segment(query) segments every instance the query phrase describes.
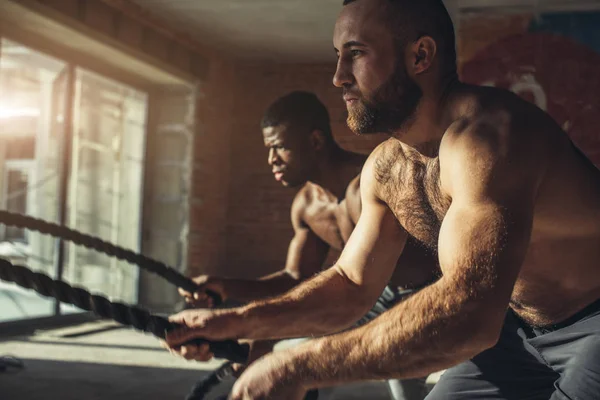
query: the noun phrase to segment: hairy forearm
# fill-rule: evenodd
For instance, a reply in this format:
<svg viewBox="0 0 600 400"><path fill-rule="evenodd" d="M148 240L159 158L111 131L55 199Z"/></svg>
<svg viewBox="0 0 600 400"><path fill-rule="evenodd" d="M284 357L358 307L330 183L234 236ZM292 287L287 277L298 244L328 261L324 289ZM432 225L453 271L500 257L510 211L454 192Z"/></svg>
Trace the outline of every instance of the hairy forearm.
<svg viewBox="0 0 600 400"><path fill-rule="evenodd" d="M280 295L290 290L301 282L294 278L286 271L282 270L270 275L264 277L259 280L228 279L223 282L224 288L228 298L242 302L250 302Z"/></svg>
<svg viewBox="0 0 600 400"><path fill-rule="evenodd" d="M472 357L492 345L491 340L483 330L479 330L471 300L464 296L449 290L449 286L439 282L422 290L372 322L360 328L336 335L314 340L289 351L289 363L294 379L300 380L308 387L321 387L359 380L386 379L396 378L400 379L421 377L449 367Z"/></svg>
<svg viewBox="0 0 600 400"><path fill-rule="evenodd" d="M239 337L254 339L288 338L310 336L317 336L339 331L351 325L369 310L371 305L369 301L364 299L363 290L350 282L335 267L329 269L309 280L304 282L284 295L277 298L252 303L234 312L244 318L244 324L240 324Z"/></svg>

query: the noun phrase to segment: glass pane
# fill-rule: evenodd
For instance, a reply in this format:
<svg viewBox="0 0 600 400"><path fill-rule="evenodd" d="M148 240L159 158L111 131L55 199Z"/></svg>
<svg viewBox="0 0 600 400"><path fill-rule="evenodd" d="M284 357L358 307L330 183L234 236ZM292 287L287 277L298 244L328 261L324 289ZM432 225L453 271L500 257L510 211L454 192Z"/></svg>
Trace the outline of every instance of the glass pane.
<svg viewBox="0 0 600 400"><path fill-rule="evenodd" d="M65 102L66 66L63 62L8 40L2 40L0 52L0 208L36 217L57 223L58 199L58 176L61 149L60 145L63 138L63 116ZM0 257L7 258L14 263L26 265L32 269L55 276L55 253L56 241L48 236L0 225ZM34 292L22 289L12 284L0 282L0 321L14 320L53 315L55 301L37 296Z"/></svg>
<svg viewBox="0 0 600 400"><path fill-rule="evenodd" d="M27 170L11 168L8 167L5 175L6 177L6 209L11 212L22 214L27 214L27 203L28 197L27 188L30 183L30 174ZM4 240L9 241L19 241L26 242L25 229L11 226L6 228Z"/></svg>
<svg viewBox="0 0 600 400"><path fill-rule="evenodd" d="M147 95L127 86L78 68L76 83L72 170L70 182L67 223L70 227L135 251L139 251L143 169L146 123ZM137 302L137 267L91 250L69 244L64 276L66 280L114 299L130 303Z"/></svg>

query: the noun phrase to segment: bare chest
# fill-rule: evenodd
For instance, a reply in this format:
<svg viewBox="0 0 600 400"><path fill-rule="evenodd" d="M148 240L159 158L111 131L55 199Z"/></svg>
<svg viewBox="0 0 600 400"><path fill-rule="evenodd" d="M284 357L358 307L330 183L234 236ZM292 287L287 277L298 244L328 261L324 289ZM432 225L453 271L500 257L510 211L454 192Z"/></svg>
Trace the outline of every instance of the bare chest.
<svg viewBox="0 0 600 400"><path fill-rule="evenodd" d="M402 155L394 161L382 159L378 164L376 171L378 181L380 185L380 195L390 208L400 223L408 233L420 242L431 249L436 249L438 240L441 223L451 203L450 198L441 192L440 183L440 177L439 158L425 159Z"/></svg>
<svg viewBox="0 0 600 400"><path fill-rule="evenodd" d="M306 211L304 218L305 222L314 233L330 246L337 250L342 250L351 233L354 228L354 224L350 218L345 200L338 203L337 199L327 196L323 196L322 198L318 198L313 201Z"/></svg>

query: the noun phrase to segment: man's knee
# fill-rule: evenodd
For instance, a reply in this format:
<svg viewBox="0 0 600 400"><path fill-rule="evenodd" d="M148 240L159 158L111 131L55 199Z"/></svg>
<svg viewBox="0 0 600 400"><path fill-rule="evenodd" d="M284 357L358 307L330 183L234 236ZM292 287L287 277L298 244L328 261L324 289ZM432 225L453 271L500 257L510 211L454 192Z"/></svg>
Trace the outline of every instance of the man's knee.
<svg viewBox="0 0 600 400"><path fill-rule="evenodd" d="M484 394L486 391L484 387L485 383L472 378L477 374L473 373L475 369L470 361L449 369L443 374L433 388L431 392L427 395L426 400L481 400L487 398L484 396L479 396L477 393L483 389Z"/></svg>
<svg viewBox="0 0 600 400"><path fill-rule="evenodd" d="M594 335L587 339L577 355L572 358L567 365L564 373L560 379L555 384L556 390L550 400L597 400L600 396L600 335Z"/></svg>
<svg viewBox="0 0 600 400"><path fill-rule="evenodd" d="M416 379L396 380L389 380L388 384L393 400L423 400L427 394L426 385L426 378L420 378Z"/></svg>

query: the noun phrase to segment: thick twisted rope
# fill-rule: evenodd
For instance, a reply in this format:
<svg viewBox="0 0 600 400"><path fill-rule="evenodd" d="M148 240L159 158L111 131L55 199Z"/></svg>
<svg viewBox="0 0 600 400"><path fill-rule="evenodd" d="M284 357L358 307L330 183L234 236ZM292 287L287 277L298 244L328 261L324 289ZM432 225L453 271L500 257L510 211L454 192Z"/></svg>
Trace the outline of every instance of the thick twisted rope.
<svg viewBox="0 0 600 400"><path fill-rule="evenodd" d="M196 383L193 387L190 392L187 396L185 400L203 400L206 394L208 394L214 387L219 385L225 379L234 374L233 366L233 362L226 362L217 369L212 372L205 378Z"/></svg>
<svg viewBox="0 0 600 400"><path fill-rule="evenodd" d="M66 227L28 216L9 212L4 210L0 210L0 223L11 226L22 228L65 239L74 243L97 251L127 262L137 265L142 268L158 275L180 288L192 293L198 289L198 285L189 278L184 276L175 269L159 261L155 260L92 236L77 231ZM216 292L206 290L206 294L213 298L213 302L216 306L221 303L221 298Z"/></svg>
<svg viewBox="0 0 600 400"><path fill-rule="evenodd" d="M172 323L165 318L152 314L141 308L110 301L104 297L98 295L94 295L79 287L73 287L64 282L55 280L44 274L31 271L24 266L16 266L4 259L0 259L0 279L8 282L12 282L22 287L34 290L44 296L56 298L62 302L71 304L85 310L91 311L104 318L108 318L141 331L149 333L164 340L166 333L181 325ZM218 358L223 358L240 363L246 362L248 355L248 346L239 344L234 341L224 341L214 342L196 338L192 343L197 344L207 343L212 353Z"/></svg>
<svg viewBox="0 0 600 400"><path fill-rule="evenodd" d="M32 289L43 295L56 298L63 302L73 304L80 308L93 312L102 317L112 319L120 323L152 334L160 338L164 338L165 333L174 327L169 321L161 317L150 315L146 310L117 303L112 303L104 297L93 295L81 288L74 288L63 282L54 280L45 275L31 272L27 268L16 266L5 260L0 259L0 279L14 282L23 287ZM0 210L0 223L7 225L26 229L61 238L138 266L162 277L171 283L190 292L195 292L199 288L194 282L166 264L97 238L63 226L28 216ZM186 400L202 400L206 394L222 381L233 374L232 362L243 363L247 362L248 347L232 341L210 343L211 352L218 358L225 358L231 360L196 384ZM218 294L206 289L206 294L212 297L214 305L218 305L223 301ZM316 399L318 396L314 390L307 394L306 399ZM194 343L207 343L197 338Z"/></svg>

